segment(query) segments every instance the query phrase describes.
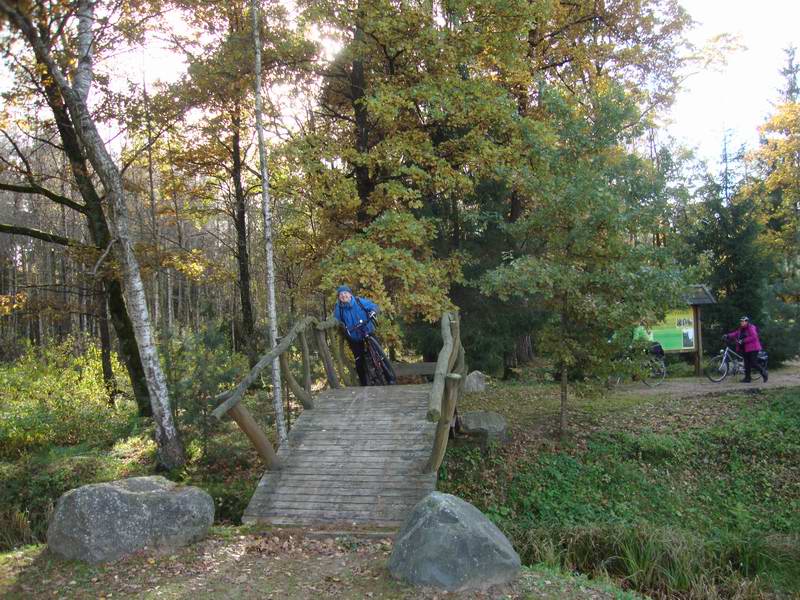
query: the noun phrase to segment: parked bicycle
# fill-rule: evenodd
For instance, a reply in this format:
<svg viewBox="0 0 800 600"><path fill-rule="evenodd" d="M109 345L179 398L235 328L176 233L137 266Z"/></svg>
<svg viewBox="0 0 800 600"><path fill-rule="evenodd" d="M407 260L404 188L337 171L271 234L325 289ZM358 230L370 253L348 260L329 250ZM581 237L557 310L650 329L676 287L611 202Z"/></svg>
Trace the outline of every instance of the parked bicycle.
<svg viewBox="0 0 800 600"><path fill-rule="evenodd" d="M368 330L367 325L368 321L360 320L358 324L352 329L347 329L348 335L353 329L360 332L363 336L365 347L365 351L363 356L366 379L366 385L371 386L380 386L391 385L396 382L396 376L390 361L386 356L377 338ZM374 320L374 316L370 314L371 320Z"/></svg>
<svg viewBox="0 0 800 600"><path fill-rule="evenodd" d="M653 387L657 386L663 382L667 374L667 369L663 350L660 344L654 343L646 354L642 359L643 363L639 365L639 373L637 380L641 381L649 387ZM608 381L610 386L620 385L622 379L622 375L615 375L610 377ZM633 359L627 357L622 360L629 362Z"/></svg>
<svg viewBox="0 0 800 600"><path fill-rule="evenodd" d="M720 382L729 376L739 376L743 378L745 374L744 358L733 350L730 345L727 345L720 353L709 360L705 370L706 376L713 382ZM761 351L758 355L758 361L764 366L766 366L767 358L766 352ZM751 374L752 379L758 379L762 376L758 370L754 370Z"/></svg>

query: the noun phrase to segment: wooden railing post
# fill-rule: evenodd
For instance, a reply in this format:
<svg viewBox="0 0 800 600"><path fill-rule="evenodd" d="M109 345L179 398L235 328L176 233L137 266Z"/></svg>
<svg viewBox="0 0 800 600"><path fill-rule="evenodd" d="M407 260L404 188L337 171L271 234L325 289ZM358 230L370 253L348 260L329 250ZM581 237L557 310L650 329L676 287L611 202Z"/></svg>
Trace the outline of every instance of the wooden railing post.
<svg viewBox="0 0 800 600"><path fill-rule="evenodd" d="M343 372L349 386L357 386L359 383L357 375L349 360L347 360L346 340L343 330L339 328L337 337L338 347L339 352L338 352Z"/></svg>
<svg viewBox="0 0 800 600"><path fill-rule="evenodd" d="M311 394L306 392L304 388L300 386L296 379L291 371L288 360L287 353L285 352L280 355L280 364L285 379L291 391L301 403L305 409L314 409L314 403Z"/></svg>
<svg viewBox="0 0 800 600"><path fill-rule="evenodd" d="M342 336L339 331L331 331L331 337L332 335L330 346L334 360L334 362L340 382L345 386L353 384L349 377L349 373L345 367L345 362L343 357Z"/></svg>
<svg viewBox="0 0 800 600"><path fill-rule="evenodd" d="M266 436L247 409L240 403L248 389L257 379L264 368L271 363L276 357L280 359L282 371L286 374L286 382L306 409L313 408L313 398L310 393L311 381L309 351L304 329L313 325L317 338L319 349L331 387L335 388L339 386L325 338L325 330L336 327L337 323L333 317L321 322L313 316L307 316L293 326L289 332L275 347L261 357L245 377L235 388L218 394L215 400L221 403L210 413L219 420L227 413L235 421L251 441L269 469L274 470L280 468L280 463L274 450ZM301 339L303 355L304 385L300 386L289 368L288 359L285 354L298 335Z"/></svg>
<svg viewBox="0 0 800 600"><path fill-rule="evenodd" d="M444 399L440 416L437 425L433 449L430 457L423 470L426 473L433 473L437 471L441 465L445 454L449 432L457 401L459 391L461 376L456 373L449 373L446 378Z"/></svg>
<svg viewBox="0 0 800 600"><path fill-rule="evenodd" d="M267 469L272 471L280 469L280 462L271 444L264 433L250 413L242 403L237 403L226 412L238 425L248 437L267 467Z"/></svg>
<svg viewBox="0 0 800 600"><path fill-rule="evenodd" d="M305 328L299 332L299 336L301 343L302 360L303 370L303 386L305 391L309 394L311 393L311 379L310 356L310 352Z"/></svg>
<svg viewBox="0 0 800 600"><path fill-rule="evenodd" d="M315 334L319 352L321 358L325 369L329 385L333 389L339 388L340 386L326 338L325 331L321 329L315 328Z"/></svg>
<svg viewBox="0 0 800 600"><path fill-rule="evenodd" d="M450 313L444 313L442 317L441 326L441 330L443 342L443 346L439 353L436 366L432 387L429 396L429 405L427 416L429 421L437 422L441 414L442 399L445 385L445 379L449 370L449 359L453 349L453 341L450 323L451 317Z"/></svg>

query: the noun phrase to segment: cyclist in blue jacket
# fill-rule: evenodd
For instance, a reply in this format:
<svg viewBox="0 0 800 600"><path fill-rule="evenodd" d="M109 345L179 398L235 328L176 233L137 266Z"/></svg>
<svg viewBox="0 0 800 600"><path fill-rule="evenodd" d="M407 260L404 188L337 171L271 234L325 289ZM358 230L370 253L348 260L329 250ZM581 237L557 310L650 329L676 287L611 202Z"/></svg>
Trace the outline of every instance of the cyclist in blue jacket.
<svg viewBox="0 0 800 600"><path fill-rule="evenodd" d="M361 386L367 385L366 373L364 363L364 356L366 349L364 340L367 333L372 334L375 330L375 325L372 319L378 312L378 306L372 301L366 298L355 296L349 286L343 284L337 288L338 299L333 311L333 317L343 325L348 343L355 358L355 366ZM366 323L365 327L357 327L361 323Z"/></svg>

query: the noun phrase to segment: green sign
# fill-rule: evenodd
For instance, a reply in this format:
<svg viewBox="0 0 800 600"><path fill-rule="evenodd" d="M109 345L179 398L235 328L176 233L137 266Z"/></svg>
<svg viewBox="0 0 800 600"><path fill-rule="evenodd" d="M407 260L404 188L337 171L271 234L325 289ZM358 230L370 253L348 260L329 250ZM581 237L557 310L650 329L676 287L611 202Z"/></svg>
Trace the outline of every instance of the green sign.
<svg viewBox="0 0 800 600"><path fill-rule="evenodd" d="M681 352L695 350L694 325L693 311L689 309L681 309L668 312L664 320L654 325L651 330L646 332L647 339L660 343L664 351Z"/></svg>

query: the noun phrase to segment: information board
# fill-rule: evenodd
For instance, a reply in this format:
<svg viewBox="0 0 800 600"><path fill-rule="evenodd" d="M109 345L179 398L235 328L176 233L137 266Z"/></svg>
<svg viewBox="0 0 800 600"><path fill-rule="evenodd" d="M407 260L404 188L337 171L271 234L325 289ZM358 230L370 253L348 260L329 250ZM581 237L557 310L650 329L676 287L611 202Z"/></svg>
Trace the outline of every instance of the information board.
<svg viewBox="0 0 800 600"><path fill-rule="evenodd" d="M680 352L689 351L695 351L696 343L694 332L694 320L692 308L669 311L663 321L654 325L649 332L649 338L660 343L664 351Z"/></svg>

